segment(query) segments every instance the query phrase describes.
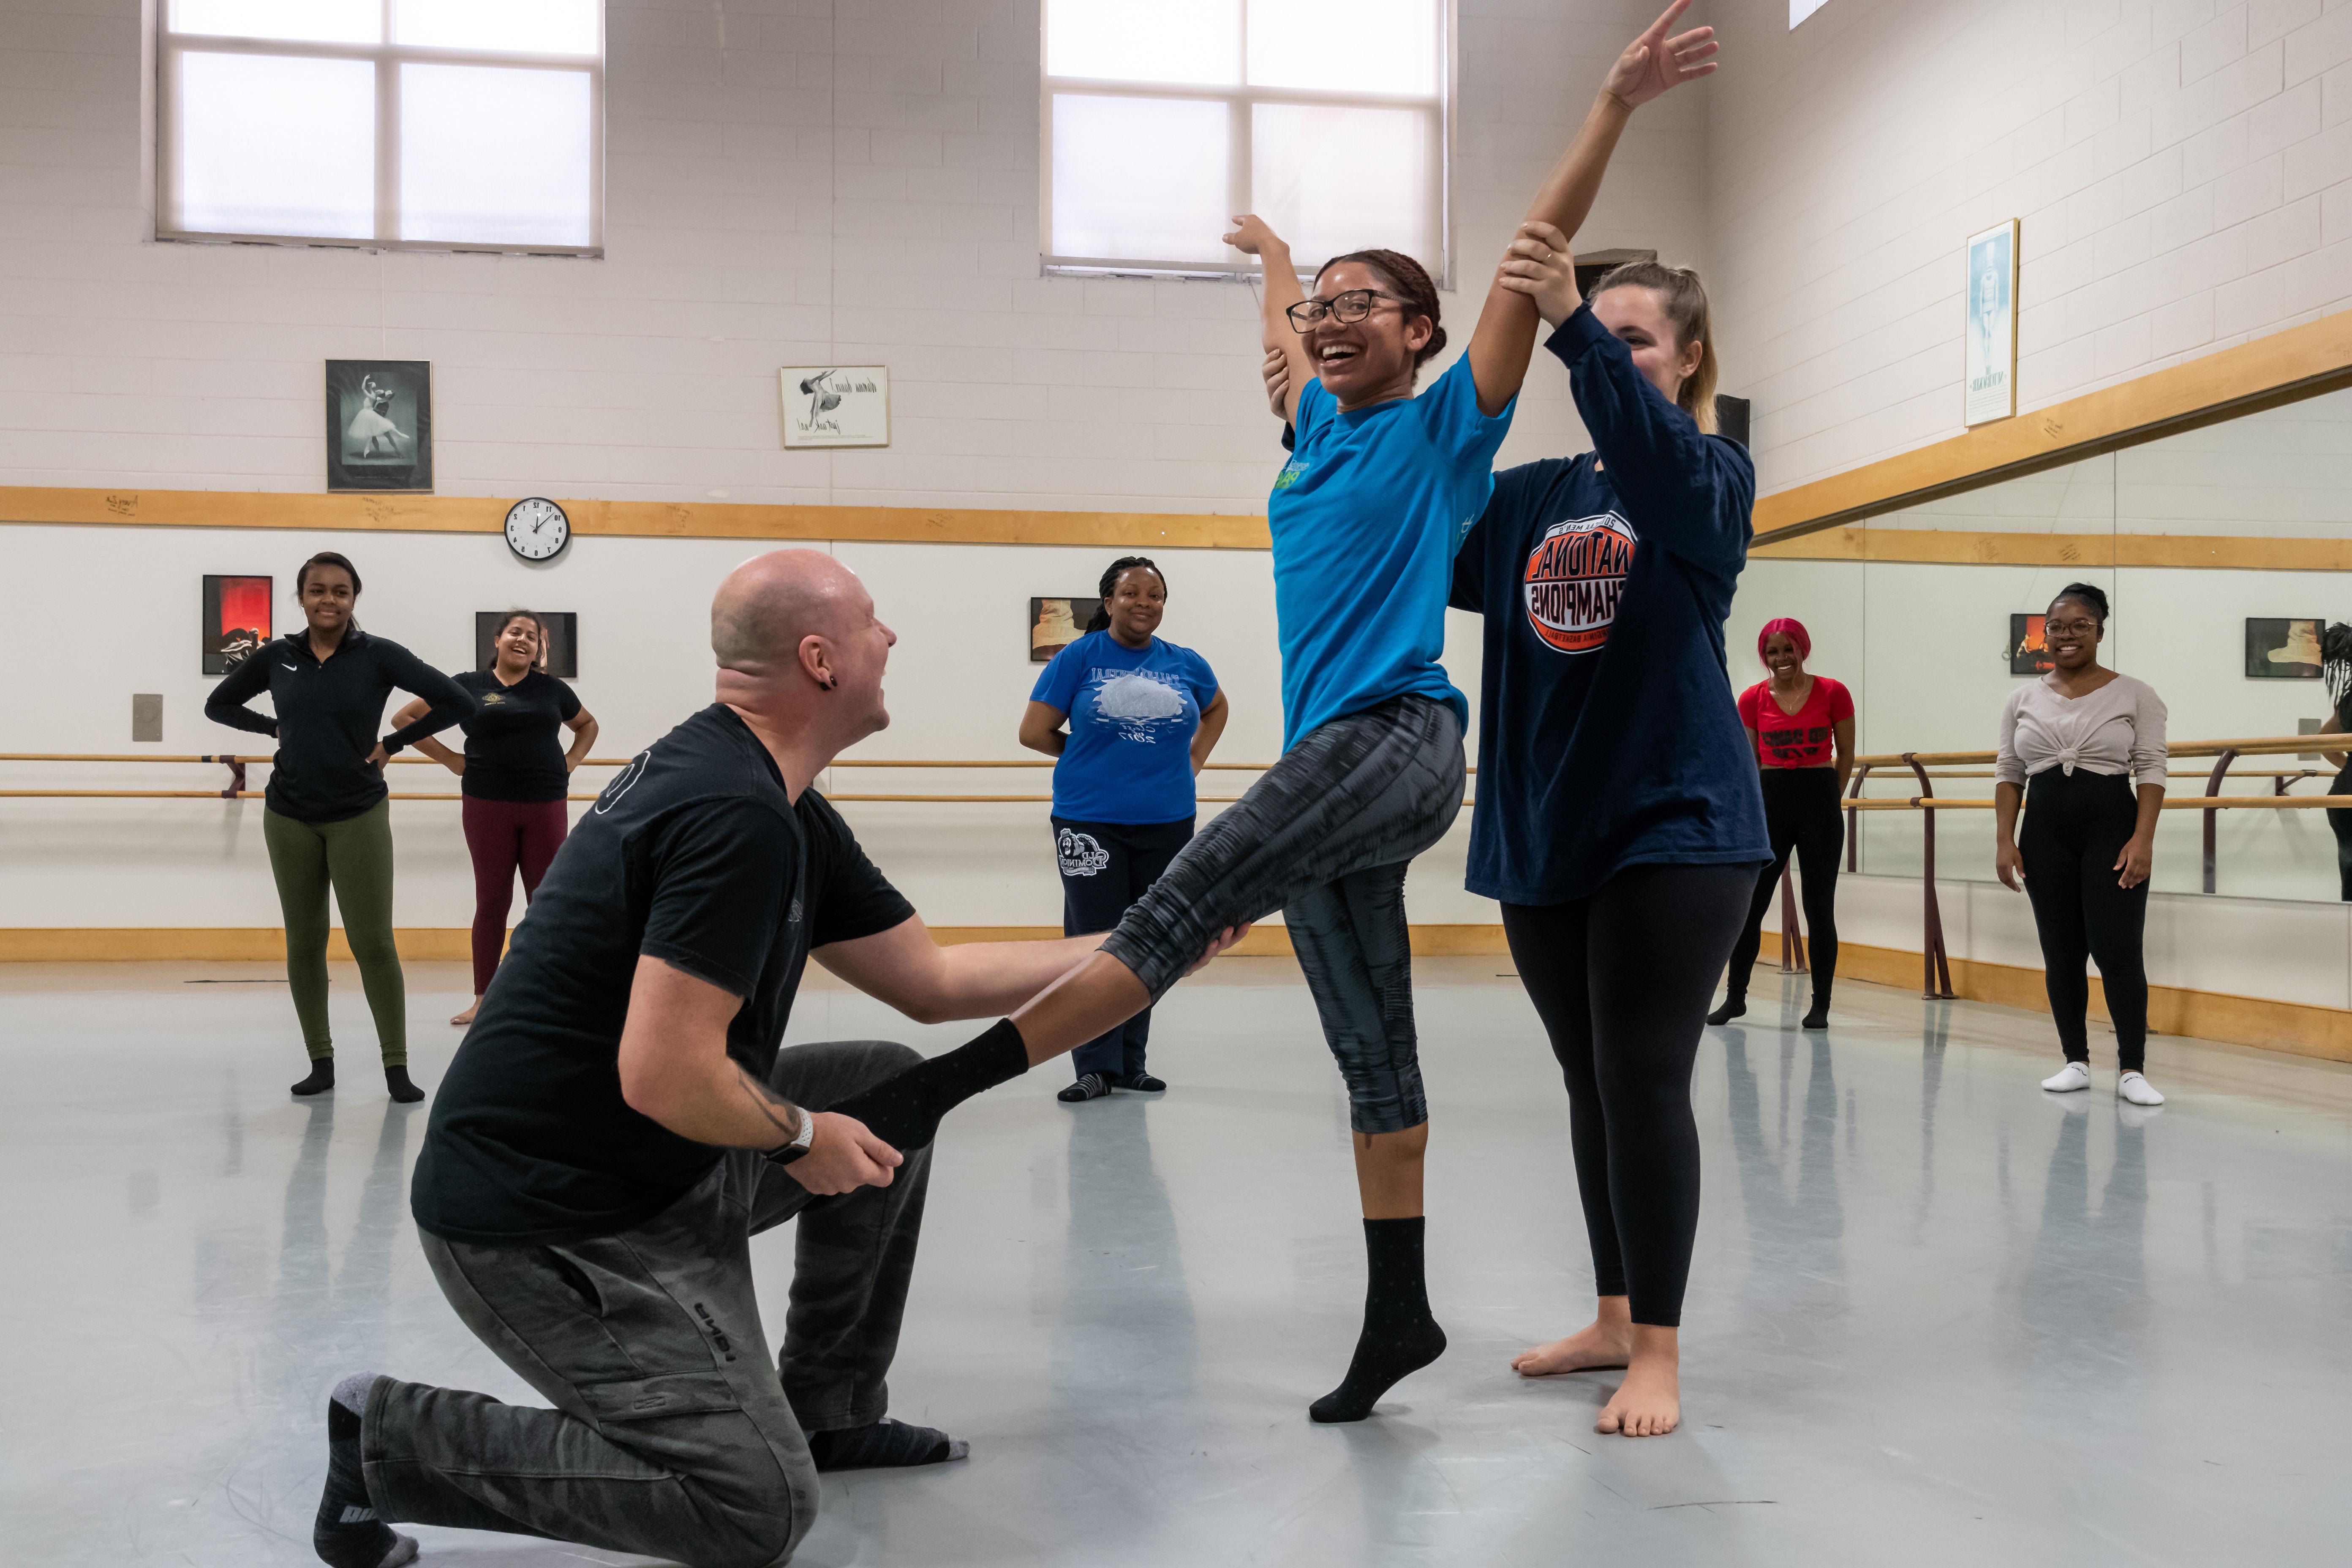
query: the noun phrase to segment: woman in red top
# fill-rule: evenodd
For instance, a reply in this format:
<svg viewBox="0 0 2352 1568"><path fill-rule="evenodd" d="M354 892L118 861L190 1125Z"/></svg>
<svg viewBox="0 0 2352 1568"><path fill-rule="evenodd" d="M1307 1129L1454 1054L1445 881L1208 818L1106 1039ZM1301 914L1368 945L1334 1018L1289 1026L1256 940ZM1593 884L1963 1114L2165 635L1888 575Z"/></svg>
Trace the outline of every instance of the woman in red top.
<svg viewBox="0 0 2352 1568"><path fill-rule="evenodd" d="M1812 988L1811 1005L1801 1026L1807 1030L1825 1029L1837 956L1833 892L1844 838L1840 800L1852 772L1854 755L1854 704L1846 688L1834 679L1805 672L1811 640L1801 623L1785 616L1769 622L1759 636L1759 652L1771 677L1743 692L1738 707L1759 765L1773 862L1760 873L1743 931L1732 952L1725 1002L1707 1020L1717 1026L1744 1016L1746 992L1757 953L1762 921L1793 847L1799 862Z"/></svg>

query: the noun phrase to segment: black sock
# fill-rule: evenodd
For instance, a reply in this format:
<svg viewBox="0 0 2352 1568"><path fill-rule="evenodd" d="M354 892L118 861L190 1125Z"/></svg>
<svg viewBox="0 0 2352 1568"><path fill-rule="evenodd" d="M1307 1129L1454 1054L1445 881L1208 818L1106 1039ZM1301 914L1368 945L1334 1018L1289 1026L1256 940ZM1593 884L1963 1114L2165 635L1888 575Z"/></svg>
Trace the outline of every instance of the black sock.
<svg viewBox="0 0 2352 1568"><path fill-rule="evenodd" d="M1368 1258L1368 1284L1363 1326L1347 1377L1339 1386L1310 1405L1310 1417L1320 1424L1359 1421L1370 1415L1377 1401L1395 1382L1438 1359L1446 1347L1446 1337L1433 1317L1427 1301L1423 1259L1424 1218L1364 1220Z"/></svg>
<svg viewBox="0 0 2352 1568"><path fill-rule="evenodd" d="M415 1558L415 1542L393 1531L378 1518L366 1489L360 1455L362 1417L341 1402L331 1400L328 1415L330 1469L313 1529L314 1552L331 1568L394 1568Z"/></svg>
<svg viewBox="0 0 2352 1568"><path fill-rule="evenodd" d="M933 1140L943 1114L967 1099L1026 1072L1029 1066L1025 1045L1013 1023L1005 1018L972 1042L909 1068L869 1089L824 1108L828 1111L856 1118L884 1142L903 1152L924 1147Z"/></svg>
<svg viewBox="0 0 2352 1568"><path fill-rule="evenodd" d="M969 1453L969 1444L932 1428L885 1418L863 1426L811 1433L806 1436L812 1458L818 1471L921 1466L961 1458Z"/></svg>
<svg viewBox="0 0 2352 1568"><path fill-rule="evenodd" d="M1729 995L1717 1010L1707 1016L1706 1023L1712 1026L1721 1026L1743 1016L1746 1012L1744 995Z"/></svg>
<svg viewBox="0 0 2352 1568"><path fill-rule="evenodd" d="M334 1088L334 1069L332 1055L312 1058L310 1074L302 1080L291 1086L290 1092L296 1096L310 1096Z"/></svg>
<svg viewBox="0 0 2352 1568"><path fill-rule="evenodd" d="M1801 1028L1807 1030L1820 1030L1828 1027L1829 1000L1826 994L1818 992L1813 994L1810 1009L1801 1021Z"/></svg>
<svg viewBox="0 0 2352 1568"><path fill-rule="evenodd" d="M415 1103L425 1099L425 1091L412 1082L405 1065L387 1065L384 1070L388 1091L393 1101L403 1103Z"/></svg>

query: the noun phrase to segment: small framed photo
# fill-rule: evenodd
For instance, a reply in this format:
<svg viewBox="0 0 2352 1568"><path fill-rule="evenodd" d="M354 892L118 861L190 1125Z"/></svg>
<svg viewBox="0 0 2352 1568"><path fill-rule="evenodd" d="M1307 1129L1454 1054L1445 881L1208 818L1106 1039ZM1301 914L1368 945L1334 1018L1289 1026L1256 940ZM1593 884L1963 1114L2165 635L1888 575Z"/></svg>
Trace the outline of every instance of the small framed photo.
<svg viewBox="0 0 2352 1568"><path fill-rule="evenodd" d="M780 373L784 448L788 449L887 447L890 442L888 372L886 365L785 368Z"/></svg>
<svg viewBox="0 0 2352 1568"><path fill-rule="evenodd" d="M205 574L202 584L203 598L201 649L202 673L210 676L220 676L258 650L272 636L273 577L264 575Z"/></svg>
<svg viewBox="0 0 2352 1568"><path fill-rule="evenodd" d="M1030 598L1030 663L1048 664L1056 653L1087 634L1087 624L1098 611L1103 602L1097 596Z"/></svg>
<svg viewBox="0 0 2352 1568"><path fill-rule="evenodd" d="M2245 620L2244 644L2245 677L2251 679L2321 679L2323 673L2322 633L2324 623L2320 618L2249 618Z"/></svg>
<svg viewBox="0 0 2352 1568"><path fill-rule="evenodd" d="M540 669L561 679L577 679L577 613L532 611L546 631L546 646ZM496 664L496 639L511 610L477 612L475 632L476 670L488 670Z"/></svg>
<svg viewBox="0 0 2352 1568"><path fill-rule="evenodd" d="M1971 426L2013 416L2016 411L2017 299L2020 224L2015 218L1968 238L1965 340L1965 425Z"/></svg>
<svg viewBox="0 0 2352 1568"><path fill-rule="evenodd" d="M2014 675L2040 675L2054 669L2054 661L2047 650L2044 633L2045 615L2039 613L2014 613L2011 615L2007 654L2011 673Z"/></svg>
<svg viewBox="0 0 2352 1568"><path fill-rule="evenodd" d="M325 361L326 487L329 491L430 491L433 488L429 361Z"/></svg>

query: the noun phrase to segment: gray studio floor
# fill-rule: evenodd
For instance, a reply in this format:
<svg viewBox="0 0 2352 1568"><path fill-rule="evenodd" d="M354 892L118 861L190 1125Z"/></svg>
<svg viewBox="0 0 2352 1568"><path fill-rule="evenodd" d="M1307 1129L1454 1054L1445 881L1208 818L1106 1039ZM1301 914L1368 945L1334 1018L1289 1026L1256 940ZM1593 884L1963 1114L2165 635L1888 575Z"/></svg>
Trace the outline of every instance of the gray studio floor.
<svg viewBox="0 0 2352 1568"><path fill-rule="evenodd" d="M1422 1017L1433 1103L1431 1291L1454 1348L1359 1427L1315 1428L1303 1411L1345 1368L1362 1283L1342 1100L1292 966L1230 959L1163 1005L1154 1064L1176 1087L1164 1100L1059 1106L1048 1070L961 1110L943 1135L915 1300L894 1384L897 1412L971 1438L972 1460L925 1473L832 1478L804 1564L1886 1564L2341 1562L2343 1488L2352 1451L2352 1069L2235 1048L2160 1040L2151 1065L2174 1103L2127 1121L2113 1100L2111 1053L2092 1094L2055 1102L2034 1087L2053 1056L2034 1016L1854 984L1827 1037L1795 1033L1793 1005L1708 1035L1695 1090L1708 1159L1706 1212L1686 1328L1685 1428L1665 1440L1597 1438L1590 1424L1612 1380L1517 1381L1509 1355L1580 1323L1591 1297L1556 1077L1507 961L1458 958L1423 965ZM424 1113L385 1101L348 973L336 989L346 1086L332 1103L293 1104L282 1087L300 1069L283 986L257 966L0 966L5 1333L0 1357L0 1562L49 1564L302 1564L323 1466L322 1399L339 1375L362 1368L530 1398L446 1310L418 1255L404 1195ZM935 1050L963 1032L898 1026L866 999L832 987L805 996L794 1038L892 1033ZM422 1530L428 1564L548 1565L622 1560L550 1543ZM438 1080L463 971L411 970L419 1079ZM768 1299L779 1301L789 1243L761 1243Z"/></svg>

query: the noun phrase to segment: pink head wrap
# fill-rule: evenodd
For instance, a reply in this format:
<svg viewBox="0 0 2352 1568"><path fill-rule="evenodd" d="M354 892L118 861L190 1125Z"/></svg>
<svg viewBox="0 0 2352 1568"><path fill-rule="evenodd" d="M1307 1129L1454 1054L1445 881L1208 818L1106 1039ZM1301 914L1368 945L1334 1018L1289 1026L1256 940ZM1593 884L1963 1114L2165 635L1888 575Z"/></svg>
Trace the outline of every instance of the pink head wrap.
<svg viewBox="0 0 2352 1568"><path fill-rule="evenodd" d="M1774 634L1786 634L1796 646L1801 659L1810 658L1811 645L1809 634L1801 623L1790 617L1778 617L1767 622L1759 632L1757 646L1759 659L1763 658L1766 644Z"/></svg>

